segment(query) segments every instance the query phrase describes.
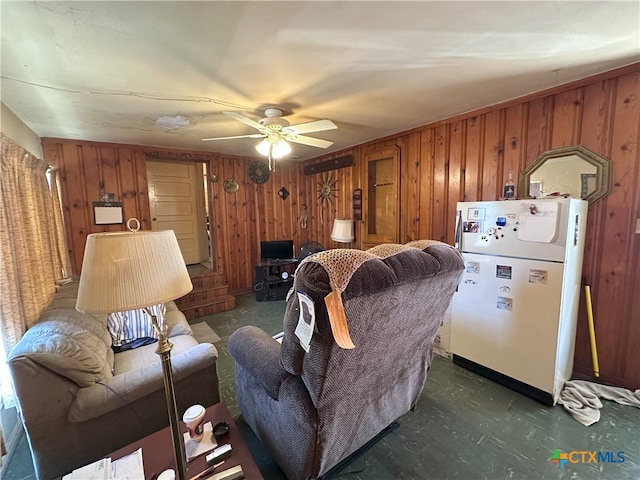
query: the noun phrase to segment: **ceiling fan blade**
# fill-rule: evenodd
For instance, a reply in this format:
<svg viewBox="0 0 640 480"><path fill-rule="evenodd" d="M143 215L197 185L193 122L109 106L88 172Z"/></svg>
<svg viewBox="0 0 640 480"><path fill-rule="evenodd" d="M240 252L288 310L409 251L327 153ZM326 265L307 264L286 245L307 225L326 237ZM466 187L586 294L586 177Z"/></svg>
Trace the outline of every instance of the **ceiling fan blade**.
<svg viewBox="0 0 640 480"><path fill-rule="evenodd" d="M255 133L257 134L252 134L233 136L222 137L204 138L200 140L204 141L225 140L235 139L248 138L263 138L267 136L259 133Z"/></svg>
<svg viewBox="0 0 640 480"><path fill-rule="evenodd" d="M327 148L333 144L333 142L321 139L300 135L286 135L285 138L288 141L295 143L316 147L323 148Z"/></svg>
<svg viewBox="0 0 640 480"><path fill-rule="evenodd" d="M330 120L324 119L322 120L313 121L296 125L293 125L283 128L283 133L288 133L301 134L335 129L338 127Z"/></svg>
<svg viewBox="0 0 640 480"><path fill-rule="evenodd" d="M253 120L238 113L234 112L224 111L222 113L243 123L256 129L260 130L264 128L264 126Z"/></svg>

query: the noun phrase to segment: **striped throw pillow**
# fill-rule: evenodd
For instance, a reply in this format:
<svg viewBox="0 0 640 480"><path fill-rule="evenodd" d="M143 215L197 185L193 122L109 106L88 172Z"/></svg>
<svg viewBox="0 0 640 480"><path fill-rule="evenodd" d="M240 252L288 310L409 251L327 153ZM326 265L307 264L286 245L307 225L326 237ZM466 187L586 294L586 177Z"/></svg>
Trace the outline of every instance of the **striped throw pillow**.
<svg viewBox="0 0 640 480"><path fill-rule="evenodd" d="M139 346L154 342L158 338L156 333L153 328L151 319L144 309L137 309L128 311L110 313L107 318L108 329L111 335L113 348L117 351L131 348L133 346ZM147 307L156 316L160 325L163 323L166 310L164 303Z"/></svg>

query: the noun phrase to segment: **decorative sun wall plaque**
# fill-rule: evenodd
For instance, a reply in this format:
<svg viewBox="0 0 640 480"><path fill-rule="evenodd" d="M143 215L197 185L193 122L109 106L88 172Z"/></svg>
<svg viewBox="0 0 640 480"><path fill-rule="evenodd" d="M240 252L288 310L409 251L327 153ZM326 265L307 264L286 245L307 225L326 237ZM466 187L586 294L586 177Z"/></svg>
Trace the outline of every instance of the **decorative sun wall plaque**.
<svg viewBox="0 0 640 480"><path fill-rule="evenodd" d="M335 192L339 191L335 186L339 180L335 179L334 181L332 175L328 175L327 177L322 177L321 181L317 182L320 187L318 190L319 195L317 197L322 205L325 201L332 204L332 197L338 198Z"/></svg>
<svg viewBox="0 0 640 480"><path fill-rule="evenodd" d="M268 179L270 175L268 165L263 162L256 160L250 164L248 174L250 178L253 182L257 184L261 184L265 183Z"/></svg>

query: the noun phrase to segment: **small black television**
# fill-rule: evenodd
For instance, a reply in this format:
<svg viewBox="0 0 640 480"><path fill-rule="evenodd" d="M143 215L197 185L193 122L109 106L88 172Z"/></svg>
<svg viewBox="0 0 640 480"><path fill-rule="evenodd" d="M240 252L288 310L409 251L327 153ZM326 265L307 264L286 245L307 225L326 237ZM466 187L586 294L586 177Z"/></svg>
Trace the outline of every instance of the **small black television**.
<svg viewBox="0 0 640 480"><path fill-rule="evenodd" d="M271 241L261 241L260 248L261 260L267 261L272 260L290 260L294 258L294 245L293 240L275 240Z"/></svg>

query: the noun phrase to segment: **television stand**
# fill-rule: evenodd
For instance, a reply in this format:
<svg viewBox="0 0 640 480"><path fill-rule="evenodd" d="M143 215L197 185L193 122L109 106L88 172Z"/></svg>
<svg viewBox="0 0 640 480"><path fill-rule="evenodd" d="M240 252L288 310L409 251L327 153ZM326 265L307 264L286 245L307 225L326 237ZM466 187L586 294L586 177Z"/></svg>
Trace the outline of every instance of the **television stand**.
<svg viewBox="0 0 640 480"><path fill-rule="evenodd" d="M272 301L285 299L289 289L293 286L294 274L298 262L294 259L271 259L260 262L255 268L256 278L254 289L257 301Z"/></svg>
<svg viewBox="0 0 640 480"><path fill-rule="evenodd" d="M258 266L266 266L279 265L291 263L297 263L297 259L270 259L268 260L264 260L259 263Z"/></svg>

